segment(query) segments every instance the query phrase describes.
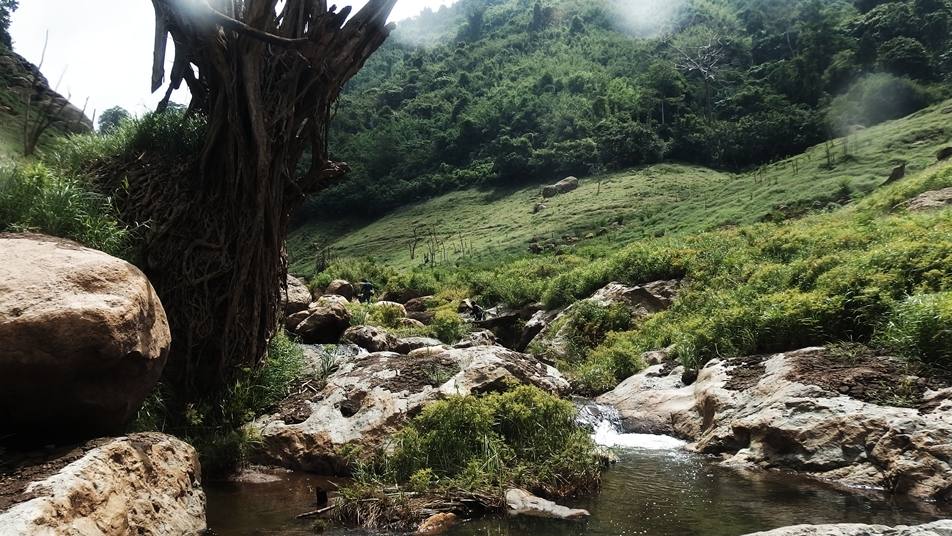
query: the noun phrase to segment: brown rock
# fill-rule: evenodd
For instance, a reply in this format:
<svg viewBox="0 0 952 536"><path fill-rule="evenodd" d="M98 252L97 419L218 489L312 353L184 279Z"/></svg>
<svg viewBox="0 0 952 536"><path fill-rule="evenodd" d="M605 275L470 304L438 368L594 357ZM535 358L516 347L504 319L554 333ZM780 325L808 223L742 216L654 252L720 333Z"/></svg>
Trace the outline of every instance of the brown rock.
<svg viewBox="0 0 952 536"><path fill-rule="evenodd" d="M290 332L295 333L299 325L311 315L311 312L308 310L304 310L293 314L289 316L285 319L285 328Z"/></svg>
<svg viewBox="0 0 952 536"><path fill-rule="evenodd" d="M952 187L925 192L905 203L906 209L910 211L922 211L940 209L945 207L952 206Z"/></svg>
<svg viewBox="0 0 952 536"><path fill-rule="evenodd" d="M205 498L200 481L200 467L197 454L193 447L175 438L160 433L141 433L114 439L91 442L51 475L38 475L39 479L26 484L22 500L0 514L0 535L32 535L61 534L174 536L200 533L206 529Z"/></svg>
<svg viewBox="0 0 952 536"><path fill-rule="evenodd" d="M301 281L295 277L289 274L287 277L287 289L281 288L281 297L284 307L285 315L290 316L294 314L307 309L312 300L312 296L307 286Z"/></svg>
<svg viewBox="0 0 952 536"><path fill-rule="evenodd" d="M354 287L350 282L343 280L333 280L328 286L325 291L325 294L336 295L342 296L348 300L352 300L354 297Z"/></svg>
<svg viewBox="0 0 952 536"><path fill-rule="evenodd" d="M389 352L394 350L398 343L397 339L394 336L380 328L371 326L356 326L347 329L341 338L341 342L354 344L371 352Z"/></svg>
<svg viewBox="0 0 952 536"><path fill-rule="evenodd" d="M124 261L65 240L38 235L0 234L0 343L0 418L6 434L19 434L21 439L78 438L115 432L131 418L154 387L165 364L171 339L165 312L150 282L136 267Z"/></svg>
<svg viewBox="0 0 952 536"><path fill-rule="evenodd" d="M404 303L404 307L407 312L422 312L427 310L427 302L434 297L431 296L426 296L424 297L414 298Z"/></svg>
<svg viewBox="0 0 952 536"><path fill-rule="evenodd" d="M338 342L350 323L350 313L346 308L340 305L334 304L329 306L319 306L309 310L309 316L295 327L297 332L301 337L302 342L309 344L330 344Z"/></svg>
<svg viewBox="0 0 952 536"><path fill-rule="evenodd" d="M455 525L459 523L459 517L452 513L438 513L429 517L421 523L415 534L431 536L443 534Z"/></svg>

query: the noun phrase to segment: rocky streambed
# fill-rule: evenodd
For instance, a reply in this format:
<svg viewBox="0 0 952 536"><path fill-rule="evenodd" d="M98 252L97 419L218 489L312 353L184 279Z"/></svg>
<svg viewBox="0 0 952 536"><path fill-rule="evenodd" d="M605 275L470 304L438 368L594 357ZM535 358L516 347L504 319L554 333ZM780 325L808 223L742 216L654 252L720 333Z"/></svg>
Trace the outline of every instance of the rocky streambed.
<svg viewBox="0 0 952 536"><path fill-rule="evenodd" d="M592 513L588 520L572 522L512 516L494 517L463 523L449 530L448 535L513 535L534 534L555 536L641 534L661 536L733 536L801 524L842 523L889 526L925 524L952 514L936 505L908 499L888 498L876 492L851 491L780 471L751 470L724 466L716 458L687 450L685 442L667 436L624 434L607 419L594 421L599 441L613 446L618 460L605 475L599 496L565 503L569 506L586 509ZM328 486L327 479L293 471L266 478L207 484L209 525L219 536L240 536L258 534L313 534L314 521L294 517L313 508L314 489ZM375 532L332 526L326 528L325 534L380 534ZM793 532L786 534L868 534L863 532L823 533Z"/></svg>

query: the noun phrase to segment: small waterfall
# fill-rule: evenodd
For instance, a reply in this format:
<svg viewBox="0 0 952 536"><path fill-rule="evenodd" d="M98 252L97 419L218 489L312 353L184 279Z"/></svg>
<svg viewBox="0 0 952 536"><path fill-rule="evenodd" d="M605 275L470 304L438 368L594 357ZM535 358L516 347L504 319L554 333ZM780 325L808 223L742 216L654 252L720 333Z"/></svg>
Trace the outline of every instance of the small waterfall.
<svg viewBox="0 0 952 536"><path fill-rule="evenodd" d="M579 409L576 421L579 425L590 430L596 444L607 447L652 450L676 450L684 447L686 442L673 437L661 435L625 433L622 426L620 414L614 407L581 400L577 402Z"/></svg>

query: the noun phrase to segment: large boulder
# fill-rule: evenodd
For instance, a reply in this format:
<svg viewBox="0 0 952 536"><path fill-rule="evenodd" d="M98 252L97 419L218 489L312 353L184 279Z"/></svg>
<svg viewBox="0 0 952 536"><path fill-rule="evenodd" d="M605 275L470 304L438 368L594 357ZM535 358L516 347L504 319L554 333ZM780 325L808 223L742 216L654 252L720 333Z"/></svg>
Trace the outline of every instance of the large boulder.
<svg viewBox="0 0 952 536"><path fill-rule="evenodd" d="M797 471L848 486L880 488L921 498L943 501L952 498L952 389L934 379L903 376L904 364L884 357L841 358L820 347L775 355L712 361L702 369L693 385L683 385L681 369L658 364L628 379L596 401L618 408L626 432L673 435L694 441L691 447L701 452L722 455L726 464ZM883 403L896 397L903 392L910 407L892 407Z"/></svg>
<svg viewBox="0 0 952 536"><path fill-rule="evenodd" d="M308 316L294 327L295 332L301 337L302 342L309 344L330 344L337 343L350 324L351 315L345 307L336 304L325 306L319 305L308 310Z"/></svg>
<svg viewBox="0 0 952 536"><path fill-rule="evenodd" d="M937 152L936 157L937 161L943 161L947 160L952 159L952 146L944 147Z"/></svg>
<svg viewBox="0 0 952 536"><path fill-rule="evenodd" d="M343 358L319 392L302 392L282 402L275 413L258 419L253 425L261 437L260 461L285 467L327 474L346 474L348 466L347 452L359 451L368 455L389 438L416 412L429 402L452 395L479 393L504 389L511 382L534 385L551 392L565 394L570 386L558 371L541 363L532 357L495 346L482 347L446 350L426 355L407 356L387 352Z"/></svg>
<svg viewBox="0 0 952 536"><path fill-rule="evenodd" d="M426 337L407 337L398 339L397 343L393 349L399 353L407 355L416 350L426 348L440 347L444 344L437 339Z"/></svg>
<svg viewBox="0 0 952 536"><path fill-rule="evenodd" d="M348 300L352 300L354 298L355 292L353 285L349 282L344 280L333 280L328 286L325 291L325 294L342 296Z"/></svg>
<svg viewBox="0 0 952 536"><path fill-rule="evenodd" d="M952 535L952 520L943 520L922 525L889 527L880 525L846 524L812 525L800 525L749 534L745 536L948 536Z"/></svg>
<svg viewBox="0 0 952 536"><path fill-rule="evenodd" d="M14 439L32 440L81 438L111 433L121 429L156 385L167 359L171 338L165 313L156 292L142 272L129 263L66 240L37 235L5 234L0 235L0 340L0 419L4 434L15 434Z"/></svg>
<svg viewBox="0 0 952 536"><path fill-rule="evenodd" d="M142 433L120 438L97 440L37 464L24 466L0 480L0 535L129 535L133 534L161 536L197 535L206 529L205 502L197 453L191 446L175 438L160 433Z"/></svg>
<svg viewBox="0 0 952 536"><path fill-rule="evenodd" d="M392 351L397 347L398 343L397 338L381 328L370 326L354 326L346 330L341 340L342 342L354 344L371 352L387 352Z"/></svg>
<svg viewBox="0 0 952 536"><path fill-rule="evenodd" d="M579 179L570 176L552 185L544 186L542 190L542 196L547 199L562 194L572 191L578 188L580 184Z"/></svg>
<svg viewBox="0 0 952 536"><path fill-rule="evenodd" d="M284 306L285 316L290 316L294 314L307 309L312 300L312 296L310 291L306 285L299 279L289 274L287 277L287 289L281 288L281 299Z"/></svg>

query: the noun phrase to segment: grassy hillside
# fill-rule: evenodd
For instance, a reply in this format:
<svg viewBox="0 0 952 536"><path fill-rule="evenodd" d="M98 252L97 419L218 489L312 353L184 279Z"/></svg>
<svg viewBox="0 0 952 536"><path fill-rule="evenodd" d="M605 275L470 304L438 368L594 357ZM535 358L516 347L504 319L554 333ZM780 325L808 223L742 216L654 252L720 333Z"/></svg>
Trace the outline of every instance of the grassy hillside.
<svg viewBox="0 0 952 536"><path fill-rule="evenodd" d="M597 170L617 171L671 160L738 172L794 155L856 125L870 126L906 115L950 97L952 5L949 0L678 0L460 0L453 8L426 15L399 28L345 89L329 135L331 155L352 165L351 179L314 198L300 216L320 220L355 214L371 216L458 189L479 186L512 188L561 175L589 176ZM406 37L419 35L428 46Z"/></svg>
<svg viewBox="0 0 952 536"><path fill-rule="evenodd" d="M333 225L312 221L295 230L288 241L293 273L309 276L315 274L315 244L330 246L333 257L371 257L400 269L422 265L426 240L418 246L415 260L410 258L410 247L415 235L437 235L446 248L448 262L478 263L525 253L533 238L562 242L563 235L573 235L581 239L577 247L592 243L614 242L620 244L652 236L692 233L726 226L795 216L868 194L882 184L897 163L905 161L911 174L933 163L938 149L952 142L952 101L947 101L916 113L812 148L805 153L749 173L731 174L683 164L661 164L585 179L577 191L546 201L547 209L533 215L533 206L541 200L539 184L512 191L467 189L399 209L373 222L343 219ZM583 237L604 227L612 230L605 236L587 241Z"/></svg>

